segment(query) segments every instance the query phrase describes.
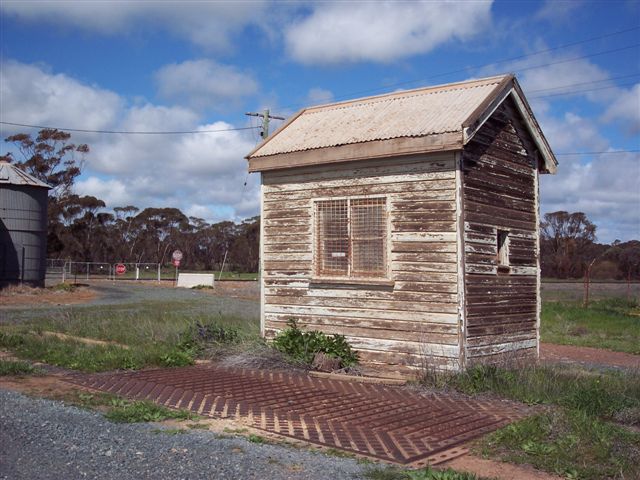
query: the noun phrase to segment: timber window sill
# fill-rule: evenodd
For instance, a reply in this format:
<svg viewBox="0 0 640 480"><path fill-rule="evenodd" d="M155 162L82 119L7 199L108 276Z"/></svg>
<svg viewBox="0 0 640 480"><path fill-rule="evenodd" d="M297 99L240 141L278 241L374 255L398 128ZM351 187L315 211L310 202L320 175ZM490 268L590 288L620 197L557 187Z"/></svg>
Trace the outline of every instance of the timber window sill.
<svg viewBox="0 0 640 480"><path fill-rule="evenodd" d="M383 287L393 288L395 285L395 281L386 278L382 279L378 278L355 278L333 277L312 277L310 281L310 286L316 288L333 288L343 286L347 287L350 286L360 286Z"/></svg>

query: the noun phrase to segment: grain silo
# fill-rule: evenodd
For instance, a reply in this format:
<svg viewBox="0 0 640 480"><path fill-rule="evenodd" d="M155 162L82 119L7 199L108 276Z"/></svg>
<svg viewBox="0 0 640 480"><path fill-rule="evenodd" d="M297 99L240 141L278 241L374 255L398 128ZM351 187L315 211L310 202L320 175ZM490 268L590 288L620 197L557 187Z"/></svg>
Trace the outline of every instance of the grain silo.
<svg viewBox="0 0 640 480"><path fill-rule="evenodd" d="M0 287L16 283L24 283L36 286L44 286L46 267L47 209L48 185L21 170L8 162L0 161Z"/></svg>

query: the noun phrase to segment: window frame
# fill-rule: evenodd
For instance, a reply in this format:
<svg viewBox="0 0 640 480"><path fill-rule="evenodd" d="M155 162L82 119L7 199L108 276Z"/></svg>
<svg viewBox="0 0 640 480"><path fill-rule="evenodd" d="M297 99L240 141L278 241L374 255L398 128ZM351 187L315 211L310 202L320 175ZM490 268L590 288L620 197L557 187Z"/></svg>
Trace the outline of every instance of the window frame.
<svg viewBox="0 0 640 480"><path fill-rule="evenodd" d="M319 283L328 283L394 285L390 280L391 237L390 232L390 203L388 195L356 195L350 196L318 197L311 200L313 230L312 235L312 281ZM362 200L382 200L383 223L385 231L382 238L383 242L382 250L384 255L383 264L383 269L371 275L362 275L361 271L356 271L354 276L353 258L352 209L352 202ZM319 204L327 201L346 201L347 221L347 270L345 275L320 273L320 252L318 251L321 240L318 226Z"/></svg>
<svg viewBox="0 0 640 480"><path fill-rule="evenodd" d="M496 257L497 273L508 273L510 270L510 230L497 228L496 231Z"/></svg>

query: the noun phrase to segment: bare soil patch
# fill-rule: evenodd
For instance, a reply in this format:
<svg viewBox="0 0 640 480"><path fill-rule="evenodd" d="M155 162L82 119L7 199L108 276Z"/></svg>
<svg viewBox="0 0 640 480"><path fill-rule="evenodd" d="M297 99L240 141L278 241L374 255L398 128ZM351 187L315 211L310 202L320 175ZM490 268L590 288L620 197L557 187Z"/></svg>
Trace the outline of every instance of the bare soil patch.
<svg viewBox="0 0 640 480"><path fill-rule="evenodd" d="M627 353L589 347L583 347L567 345L561 345L545 343L540 343L540 360L547 362L570 362L594 365L600 365L627 368L640 369L640 356Z"/></svg>
<svg viewBox="0 0 640 480"><path fill-rule="evenodd" d="M77 287L72 291L54 290L46 288L20 287L9 287L0 291L0 307L18 307L34 305L71 305L87 303L93 300L97 297L97 292L88 287Z"/></svg>
<svg viewBox="0 0 640 480"><path fill-rule="evenodd" d="M213 289L204 291L210 291L212 294L226 296L239 299L259 301L260 297L260 292L259 283L256 281L216 281Z"/></svg>
<svg viewBox="0 0 640 480"><path fill-rule="evenodd" d="M438 466L438 468L443 467L449 467L457 471L469 472L481 477L495 478L502 480L511 480L515 479L522 480L560 480L563 478L540 471L528 466L521 466L478 457L472 454L468 454L449 461Z"/></svg>

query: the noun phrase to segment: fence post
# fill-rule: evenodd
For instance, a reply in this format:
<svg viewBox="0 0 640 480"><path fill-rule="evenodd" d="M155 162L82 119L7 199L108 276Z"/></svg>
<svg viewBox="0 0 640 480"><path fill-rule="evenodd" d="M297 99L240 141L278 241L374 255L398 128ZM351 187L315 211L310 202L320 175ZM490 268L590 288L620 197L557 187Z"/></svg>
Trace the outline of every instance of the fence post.
<svg viewBox="0 0 640 480"><path fill-rule="evenodd" d="M157 265L157 277L158 283L161 283L161 265L159 262Z"/></svg>
<svg viewBox="0 0 640 480"><path fill-rule="evenodd" d="M86 279L88 282L89 278L89 262L87 262L86 265Z"/></svg>
<svg viewBox="0 0 640 480"><path fill-rule="evenodd" d="M25 248L26 247L22 246L22 253L21 258L22 256L21 263L21 286L24 282L24 278L25 264L25 256L26 258L25 252Z"/></svg>

